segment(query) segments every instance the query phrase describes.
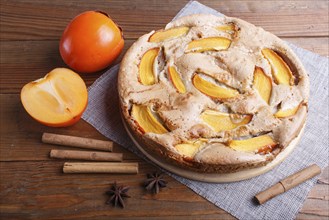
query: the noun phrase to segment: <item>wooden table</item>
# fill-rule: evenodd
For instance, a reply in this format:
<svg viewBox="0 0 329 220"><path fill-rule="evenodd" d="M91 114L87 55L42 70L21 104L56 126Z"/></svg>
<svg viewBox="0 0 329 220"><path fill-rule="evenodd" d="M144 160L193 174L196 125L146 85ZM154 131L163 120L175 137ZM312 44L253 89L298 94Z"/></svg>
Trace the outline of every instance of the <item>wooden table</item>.
<svg viewBox="0 0 329 220"><path fill-rule="evenodd" d="M54 148L61 149L67 148L40 143L43 131L102 139L106 139L91 126L82 120L73 126L66 128L52 128L41 125L30 118L24 110L20 101L19 94L23 85L41 77L54 68L65 66L59 54L58 47L60 37L67 23L79 13L88 10L102 10L110 14L115 21L122 26L126 42L124 52L140 36L154 29L161 29L188 1L166 0L151 1L143 0L134 1L122 0L118 1L30 0L1 0L1 61L0 93L1 102L0 161L1 167L0 182L0 219L110 219L115 218L126 219L151 217L155 218L180 219L192 218L197 219L234 219L231 215L218 208L167 175L168 187L155 196L147 193L142 186L146 174L157 169L120 146L115 146L115 152L123 152L127 161L134 161L140 163L140 173L136 175L108 175L90 174L64 175L61 171L64 161L49 159L49 151ZM324 56L328 56L328 0L311 1L255 1L206 0L201 2L230 16L239 17L264 28L285 40ZM327 167L307 198L296 219L328 219L328 204L329 192ZM123 209L105 205L107 197L105 193L114 181L131 186L129 193L131 197L127 202L127 207ZM82 76L89 87L103 72Z"/></svg>

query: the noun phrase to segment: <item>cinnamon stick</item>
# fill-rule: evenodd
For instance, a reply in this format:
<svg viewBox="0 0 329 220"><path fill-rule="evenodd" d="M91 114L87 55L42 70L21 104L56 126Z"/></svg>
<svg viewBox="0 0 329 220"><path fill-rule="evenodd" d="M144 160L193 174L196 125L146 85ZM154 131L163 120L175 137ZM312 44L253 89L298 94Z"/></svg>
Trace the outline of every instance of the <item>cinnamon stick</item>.
<svg viewBox="0 0 329 220"><path fill-rule="evenodd" d="M66 173L110 173L131 174L137 174L138 172L138 163L120 163L100 162L84 162L86 163L78 162L66 162L63 167L63 172Z"/></svg>
<svg viewBox="0 0 329 220"><path fill-rule="evenodd" d="M109 141L105 141L88 138L79 137L73 136L63 135L47 133L43 133L42 137L42 141L43 143L47 143L61 145L75 147L90 149L100 150L105 151L112 151L113 146L113 142Z"/></svg>
<svg viewBox="0 0 329 220"><path fill-rule="evenodd" d="M68 150L58 150L54 149L50 151L50 156L51 158L68 159L77 159L95 161L122 161L123 156L122 153L99 152L95 151L88 151Z"/></svg>
<svg viewBox="0 0 329 220"><path fill-rule="evenodd" d="M315 164L312 165L294 174L289 176L278 183L274 185L262 192L258 193L255 197L259 204L263 204L264 203L270 199L289 190L290 189L321 173L321 168Z"/></svg>

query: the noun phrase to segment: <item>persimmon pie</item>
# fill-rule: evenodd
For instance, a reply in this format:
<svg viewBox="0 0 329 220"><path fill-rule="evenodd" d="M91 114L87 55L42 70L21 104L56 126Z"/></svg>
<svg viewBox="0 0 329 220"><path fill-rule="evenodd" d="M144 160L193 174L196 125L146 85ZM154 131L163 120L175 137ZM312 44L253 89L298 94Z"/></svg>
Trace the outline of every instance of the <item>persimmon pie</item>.
<svg viewBox="0 0 329 220"><path fill-rule="evenodd" d="M225 17L221 18L211 15L200 14L183 17L166 25L165 29L151 32L140 37L131 47L125 55L121 64L118 81L119 96L123 118L130 132L141 146L148 152L158 157L165 158L170 162L185 168L208 173L229 173L266 165L286 149L301 131L305 122L308 109L309 81L306 71L295 54L284 42L274 35L258 27L237 18Z"/></svg>

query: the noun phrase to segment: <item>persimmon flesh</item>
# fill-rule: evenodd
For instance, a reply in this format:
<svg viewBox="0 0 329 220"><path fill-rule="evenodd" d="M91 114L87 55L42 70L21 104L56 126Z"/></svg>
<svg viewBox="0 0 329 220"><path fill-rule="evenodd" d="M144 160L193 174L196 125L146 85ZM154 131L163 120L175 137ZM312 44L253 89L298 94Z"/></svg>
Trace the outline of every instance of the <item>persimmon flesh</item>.
<svg viewBox="0 0 329 220"><path fill-rule="evenodd" d="M79 120L87 105L88 97L87 89L85 83L79 75L69 69L63 68L56 68L50 72L44 77L29 83L24 86L21 91L21 101L25 109L32 118L45 125L53 127L64 127L72 125Z"/></svg>

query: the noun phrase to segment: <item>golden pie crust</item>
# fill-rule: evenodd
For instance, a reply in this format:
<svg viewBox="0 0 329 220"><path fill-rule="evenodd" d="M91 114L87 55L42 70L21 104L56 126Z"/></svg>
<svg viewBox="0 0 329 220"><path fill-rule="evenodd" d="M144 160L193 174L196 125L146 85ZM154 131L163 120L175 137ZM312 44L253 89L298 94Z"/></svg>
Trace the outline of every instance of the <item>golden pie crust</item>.
<svg viewBox="0 0 329 220"><path fill-rule="evenodd" d="M294 52L281 40L273 34L240 19L229 17L220 17L204 14L198 14L180 18L166 25L165 30L153 31L140 37L126 53L121 64L118 79L118 88L122 114L127 126L134 137L147 152L161 157L176 165L200 172L215 173L229 173L266 165L285 149L300 132L305 122L308 109L309 81L306 71ZM162 127L155 132L148 132L145 127L146 107L151 115ZM167 36L154 40L156 33L174 30L169 36L183 29L187 31L172 38ZM143 59L149 59L151 64L147 71L152 71L153 77L145 77L146 68ZM178 86L170 72L172 66L184 87ZM265 50L275 54L282 62L273 63L273 59L268 58ZM287 66L292 75L278 73ZM218 91L217 87L225 88L224 96ZM261 76L256 79L256 70L262 71ZM226 41L229 40L229 47L225 49ZM256 141L248 141L257 137L261 137ZM208 92L213 85L217 88ZM267 143L268 139L272 140L273 144ZM186 150L190 145L194 150ZM199 42L207 38L207 42ZM267 139L260 140L265 135ZM151 57L153 52L153 60L147 56ZM262 147L256 147L258 143Z"/></svg>

